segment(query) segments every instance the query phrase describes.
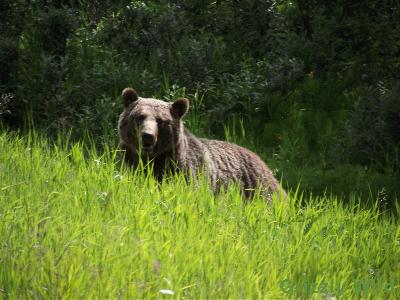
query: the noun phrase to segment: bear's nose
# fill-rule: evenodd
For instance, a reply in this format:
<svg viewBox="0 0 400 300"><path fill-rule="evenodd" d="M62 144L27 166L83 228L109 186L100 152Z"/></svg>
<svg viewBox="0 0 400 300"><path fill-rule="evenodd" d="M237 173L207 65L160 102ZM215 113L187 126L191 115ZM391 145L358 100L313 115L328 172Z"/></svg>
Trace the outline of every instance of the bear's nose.
<svg viewBox="0 0 400 300"><path fill-rule="evenodd" d="M142 132L142 140L143 146L148 147L152 146L154 143L154 135L153 135L149 133L144 132L143 134Z"/></svg>

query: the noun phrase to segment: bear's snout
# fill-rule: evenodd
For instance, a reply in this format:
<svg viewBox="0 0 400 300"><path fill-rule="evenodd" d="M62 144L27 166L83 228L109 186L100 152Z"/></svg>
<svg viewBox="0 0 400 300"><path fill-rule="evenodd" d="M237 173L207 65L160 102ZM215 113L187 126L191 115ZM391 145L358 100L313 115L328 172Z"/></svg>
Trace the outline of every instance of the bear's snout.
<svg viewBox="0 0 400 300"><path fill-rule="evenodd" d="M145 152L152 152L153 148L157 142L157 136L158 132L157 123L153 118L146 118L141 125L140 131L140 135L142 150Z"/></svg>
<svg viewBox="0 0 400 300"><path fill-rule="evenodd" d="M147 148L148 147L152 147L155 143L155 136L152 134L147 132L143 132L142 135L142 145Z"/></svg>

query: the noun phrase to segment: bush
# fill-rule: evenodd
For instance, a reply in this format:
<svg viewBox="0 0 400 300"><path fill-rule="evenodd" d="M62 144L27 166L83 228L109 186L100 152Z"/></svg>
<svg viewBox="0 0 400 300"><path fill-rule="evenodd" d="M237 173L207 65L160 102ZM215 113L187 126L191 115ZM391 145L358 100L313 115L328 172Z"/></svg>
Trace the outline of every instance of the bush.
<svg viewBox="0 0 400 300"><path fill-rule="evenodd" d="M352 100L353 106L349 113L349 117L343 127L343 132L341 144L345 150L345 155L350 161L366 165L374 163L380 166L392 166L394 170L398 171L399 161L400 127L400 103L398 100L400 96L400 87L398 84L394 85L387 85L383 82L379 82L376 86L371 86L347 95Z"/></svg>

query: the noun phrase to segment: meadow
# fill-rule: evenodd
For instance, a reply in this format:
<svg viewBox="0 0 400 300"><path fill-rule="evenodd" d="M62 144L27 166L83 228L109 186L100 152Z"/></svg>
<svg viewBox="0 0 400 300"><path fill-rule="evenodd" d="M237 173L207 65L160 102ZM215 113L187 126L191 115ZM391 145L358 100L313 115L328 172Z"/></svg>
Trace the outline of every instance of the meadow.
<svg viewBox="0 0 400 300"><path fill-rule="evenodd" d="M0 140L0 299L59 298L71 299L86 298L193 298L324 299L398 299L400 295L400 228L398 219L391 214L380 212L378 203L367 208L360 206L360 199L355 196L345 202L334 196L304 196L296 189L290 190L288 198L284 200L275 195L271 206L257 197L245 205L235 186L215 197L202 179L187 183L179 174L159 183L139 170L134 172L124 169L119 152L111 147L98 150L88 143L70 142L60 137L56 143L33 133L23 137L15 134L1 133Z"/></svg>
<svg viewBox="0 0 400 300"><path fill-rule="evenodd" d="M346 299L400 299L400 183L400 93L399 74L400 6L393 1L317 1L277 0L173 1L156 0L78 1L18 1L0 1L0 147L0 299L91 299L173 298ZM186 182L181 175L170 176L160 183L140 170L126 171L117 148L117 119L122 110L121 91L128 86L135 87L141 96L172 101L180 96L190 99L189 113L185 117L185 126L198 136L226 140L253 150L268 164L289 194L286 201L275 196L272 206L257 197L245 205L235 185L215 197L202 177Z"/></svg>

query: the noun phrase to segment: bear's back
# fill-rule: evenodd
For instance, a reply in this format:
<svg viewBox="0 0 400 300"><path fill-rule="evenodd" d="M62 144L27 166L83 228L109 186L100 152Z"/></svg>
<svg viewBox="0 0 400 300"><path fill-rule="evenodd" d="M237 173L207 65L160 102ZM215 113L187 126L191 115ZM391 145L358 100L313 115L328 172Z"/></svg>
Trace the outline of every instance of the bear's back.
<svg viewBox="0 0 400 300"><path fill-rule="evenodd" d="M198 139L204 146L204 153L209 157L208 162L209 175L212 182L215 183L217 188L221 186L225 187L231 182L239 183L244 193L250 195L259 185L264 192L269 194L272 192L279 191L280 187L279 183L274 177L272 172L261 159L258 155L251 151L238 145L224 141L204 139Z"/></svg>

